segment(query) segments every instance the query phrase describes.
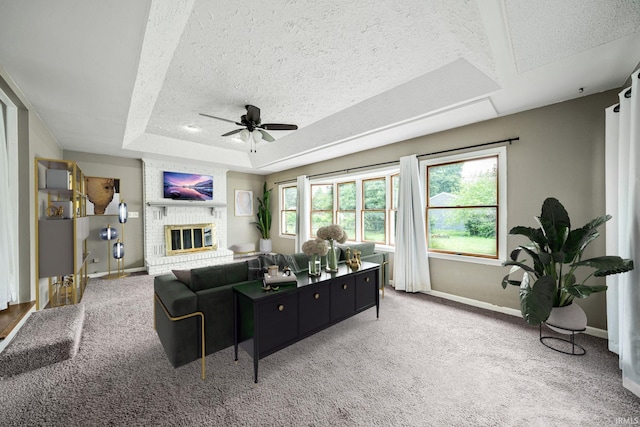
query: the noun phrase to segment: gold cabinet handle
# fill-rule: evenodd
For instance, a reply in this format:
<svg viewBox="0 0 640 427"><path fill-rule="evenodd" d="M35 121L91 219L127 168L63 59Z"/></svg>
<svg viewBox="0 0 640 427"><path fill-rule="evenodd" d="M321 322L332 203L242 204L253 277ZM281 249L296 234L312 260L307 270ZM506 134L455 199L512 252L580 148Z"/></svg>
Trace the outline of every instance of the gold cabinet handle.
<svg viewBox="0 0 640 427"><path fill-rule="evenodd" d="M320 298L320 294L319 293L315 293L314 295L314 299L318 300Z"/></svg>
<svg viewBox="0 0 640 427"><path fill-rule="evenodd" d="M370 282L370 277L366 277L365 280L365 282Z"/></svg>
<svg viewBox="0 0 640 427"><path fill-rule="evenodd" d="M343 284L342 287L343 290L346 290L348 286L346 285L348 284Z"/></svg>
<svg viewBox="0 0 640 427"><path fill-rule="evenodd" d="M284 306L285 305L282 304L278 305L278 311L282 312L283 310L284 312Z"/></svg>

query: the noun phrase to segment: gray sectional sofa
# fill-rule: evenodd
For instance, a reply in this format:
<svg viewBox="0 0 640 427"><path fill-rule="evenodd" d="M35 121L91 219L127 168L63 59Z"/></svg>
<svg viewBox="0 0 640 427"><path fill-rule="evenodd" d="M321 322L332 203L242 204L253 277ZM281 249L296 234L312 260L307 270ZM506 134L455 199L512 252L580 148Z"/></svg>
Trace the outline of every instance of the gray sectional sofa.
<svg viewBox="0 0 640 427"><path fill-rule="evenodd" d="M303 252L290 255L261 255L251 260L185 270L176 270L172 273L156 276L154 280L154 322L155 328L169 361L175 368L202 358L202 378L205 376L204 356L233 345L234 302L233 295L233 286L252 281L261 282L263 270L268 266L277 264L280 268L289 267L296 274L305 274L308 267L308 258ZM375 252L375 243L363 243L351 245L341 245L339 259L344 263L346 246L362 251L361 260L382 264L380 282L382 287L388 284L387 253Z"/></svg>

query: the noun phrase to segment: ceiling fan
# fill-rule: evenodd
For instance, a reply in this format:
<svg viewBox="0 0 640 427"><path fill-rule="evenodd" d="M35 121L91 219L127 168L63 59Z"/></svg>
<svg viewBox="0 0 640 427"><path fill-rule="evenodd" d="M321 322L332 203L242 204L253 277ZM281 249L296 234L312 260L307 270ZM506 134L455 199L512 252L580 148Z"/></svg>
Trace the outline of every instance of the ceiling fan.
<svg viewBox="0 0 640 427"><path fill-rule="evenodd" d="M299 126L291 124L261 123L260 110L258 107L251 105L245 105L247 113L241 116L240 122L214 116L209 114L199 113L203 116L232 123L245 128L241 129L236 129L222 135L223 137L232 135L243 132L240 137L245 141L249 139L249 136L254 135L253 140L260 139L264 139L265 141L272 142L275 140L266 130L297 130ZM259 132L259 137L253 132L255 131Z"/></svg>

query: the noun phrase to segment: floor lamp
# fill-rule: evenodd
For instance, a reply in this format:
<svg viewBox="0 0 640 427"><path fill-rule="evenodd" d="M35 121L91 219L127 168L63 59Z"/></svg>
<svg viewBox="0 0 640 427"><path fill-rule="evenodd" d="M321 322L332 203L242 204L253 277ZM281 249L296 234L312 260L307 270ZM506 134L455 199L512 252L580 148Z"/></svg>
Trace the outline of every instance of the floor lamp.
<svg viewBox="0 0 640 427"><path fill-rule="evenodd" d="M100 239L107 241L107 246L108 268L108 275L104 278L111 279L118 277L111 274L111 269L110 262L111 256L109 253L110 246L109 241L118 238L118 233L117 229L113 228L109 225L105 228L101 229L99 235Z"/></svg>
<svg viewBox="0 0 640 427"><path fill-rule="evenodd" d="M127 205L122 199L118 206L118 219L122 226L121 241L120 239L114 244L113 251L113 257L117 260L118 270L118 277L126 277L127 275L124 271L124 234L125 224L128 218L128 210Z"/></svg>

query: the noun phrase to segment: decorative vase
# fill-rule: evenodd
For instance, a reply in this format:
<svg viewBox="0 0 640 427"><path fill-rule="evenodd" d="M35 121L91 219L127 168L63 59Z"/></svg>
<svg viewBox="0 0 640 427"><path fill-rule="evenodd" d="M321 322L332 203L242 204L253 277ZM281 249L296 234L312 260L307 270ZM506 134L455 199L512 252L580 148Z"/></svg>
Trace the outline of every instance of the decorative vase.
<svg viewBox="0 0 640 427"><path fill-rule="evenodd" d="M321 265L319 257L316 255L311 255L308 262L308 275L312 277L316 277L321 275Z"/></svg>
<svg viewBox="0 0 640 427"><path fill-rule="evenodd" d="M269 239L260 239L259 243L259 247L260 253L267 254L272 252L272 241Z"/></svg>
<svg viewBox="0 0 640 427"><path fill-rule="evenodd" d="M330 246L328 251L327 254L327 259L326 270L330 272L337 272L338 270L337 261L337 257L334 240L333 239L329 239Z"/></svg>

